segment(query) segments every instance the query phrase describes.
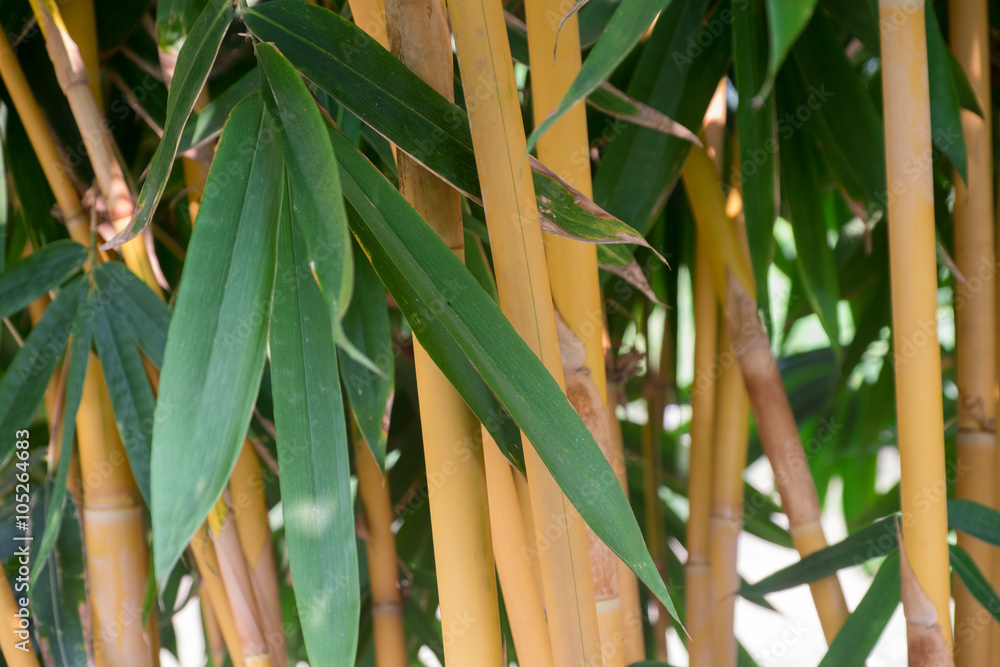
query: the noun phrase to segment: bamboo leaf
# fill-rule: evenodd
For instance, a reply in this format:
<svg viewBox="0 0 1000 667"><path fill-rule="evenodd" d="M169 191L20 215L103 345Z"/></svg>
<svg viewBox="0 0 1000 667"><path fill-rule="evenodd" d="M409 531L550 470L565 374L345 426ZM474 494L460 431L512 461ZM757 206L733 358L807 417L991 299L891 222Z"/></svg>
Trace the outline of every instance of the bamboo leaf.
<svg viewBox="0 0 1000 667"><path fill-rule="evenodd" d="M813 15L817 0L766 0L769 44L766 77L758 91L755 106L769 94L774 82L776 74L792 46L796 41Z"/></svg>
<svg viewBox="0 0 1000 667"><path fill-rule="evenodd" d="M189 34L190 30L198 15L199 3L195 0L159 0L156 5L156 21L157 43L162 52L175 56L180 50Z"/></svg>
<svg viewBox="0 0 1000 667"><path fill-rule="evenodd" d="M51 243L35 251L30 255L10 265L0 276L0 318L7 317L24 309L32 302L49 291L61 285L75 274L83 265L87 258L87 248L68 239Z"/></svg>
<svg viewBox="0 0 1000 667"><path fill-rule="evenodd" d="M167 114L162 136L152 160L146 180L139 195L131 223L109 242L103 245L102 250L116 247L136 236L147 226L163 194L177 153L182 132L197 99L207 79L223 39L233 17L234 9L232 0L211 0L192 27L179 53L167 103Z"/></svg>
<svg viewBox="0 0 1000 667"><path fill-rule="evenodd" d="M32 587L31 604L38 634L39 646L43 653L49 655L55 665L87 665L86 642L81 621L81 610L87 608L87 595L85 581L83 540L78 507L73 497L69 496L60 518L61 523L55 547L45 565L40 568L42 574ZM36 525L42 526L49 511L55 487L51 481L44 486L33 510Z"/></svg>
<svg viewBox="0 0 1000 667"><path fill-rule="evenodd" d="M0 382L0 427L11 433L29 423L37 411L51 376L68 343L73 322L81 301L86 296L87 280L81 275L64 287L26 338L24 346L18 351ZM6 461L13 451L14 440L0 438L0 462Z"/></svg>
<svg viewBox="0 0 1000 667"><path fill-rule="evenodd" d="M988 507L970 500L960 499L949 499L948 504L948 516L949 526L966 533L971 536L995 546L1000 546L1000 513Z"/></svg>
<svg viewBox="0 0 1000 667"><path fill-rule="evenodd" d="M222 130L233 108L246 97L260 89L260 76L256 70L250 70L224 91L212 99L204 108L190 116L182 134L177 152L181 154L198 147L217 137Z"/></svg>
<svg viewBox="0 0 1000 667"><path fill-rule="evenodd" d="M388 309L385 296L385 289L371 265L357 244L352 244L354 249L355 293L343 320L344 334L365 356L376 364L384 375L378 375L346 354L339 355L340 371L347 397L362 435L380 468L384 469L389 410L394 386L394 358Z"/></svg>
<svg viewBox="0 0 1000 667"><path fill-rule="evenodd" d="M272 43L305 77L396 145L473 200L482 201L467 113L463 109L449 102L355 25L328 10L301 0L276 0L250 8L243 17L247 25L257 39ZM540 216L556 227L565 230L593 228L607 230L598 238L611 239L619 238L625 226L546 169L534 161L532 173ZM612 242L640 243L633 235L629 240Z"/></svg>
<svg viewBox="0 0 1000 667"><path fill-rule="evenodd" d="M96 311L93 334L106 385L113 409L115 420L135 481L145 502L150 504L150 457L155 401L138 349L129 335L129 324L121 321L114 311L102 308Z"/></svg>
<svg viewBox="0 0 1000 667"><path fill-rule="evenodd" d="M741 596L751 595L758 596L812 582L832 575L843 568L861 564L873 558L886 555L896 550L898 545L894 517L887 517L877 521L868 527L846 538L842 541L811 554L754 584L742 587L740 591Z"/></svg>
<svg viewBox="0 0 1000 667"><path fill-rule="evenodd" d="M777 140L775 133L775 98L767 92L773 82L774 71L770 69L765 41L764 15L762 2L735 2L733 25L733 53L739 104L737 110L737 124L739 140L739 168L746 230L759 310L763 311L768 331L772 331L769 292L768 274L773 252L773 227L776 216ZM780 53L775 50L778 41L788 39L802 5L809 5L810 14L815 0L787 2L780 8L774 7L772 0L767 0L769 24L771 31L771 65L783 58L802 25L798 28Z"/></svg>
<svg viewBox="0 0 1000 667"><path fill-rule="evenodd" d="M140 279L120 262L107 262L99 265L92 273L97 284L101 291L109 300L112 306L114 319L118 326L122 327L139 346L143 352L157 368L161 368L166 343L171 314L169 307Z"/></svg>
<svg viewBox="0 0 1000 667"><path fill-rule="evenodd" d="M664 7L670 4L671 0L623 0L608 23L605 31L592 48L572 84L559 104L528 137L526 150L531 150L541 135L548 129L567 111L599 87L601 83L609 78L616 68L636 45Z"/></svg>
<svg viewBox="0 0 1000 667"><path fill-rule="evenodd" d="M928 71L932 131L935 145L944 152L964 182L968 183L968 170L967 155L961 118L961 109L958 90L953 72L951 55L938 23L932 3L925 6Z"/></svg>
<svg viewBox="0 0 1000 667"><path fill-rule="evenodd" d="M270 342L275 421L285 533L296 598L300 617L307 650L314 663L337 665L354 664L360 608L358 572L347 436L331 319L323 297L309 270L306 244L301 232L291 224L287 204L283 207L278 244L278 268Z"/></svg>
<svg viewBox="0 0 1000 667"><path fill-rule="evenodd" d="M949 552L951 565L953 570L984 609L988 611L1000 623L1000 598L966 551L957 545L949 544Z"/></svg>
<svg viewBox="0 0 1000 667"><path fill-rule="evenodd" d="M315 274L332 315L335 335L340 333L340 323L351 297L353 274L350 240L335 160L323 119L305 85L289 61L270 44L258 44L256 48L265 105L279 128L289 185L292 221L301 231L306 242L307 264Z"/></svg>
<svg viewBox="0 0 1000 667"><path fill-rule="evenodd" d="M662 113L622 92L605 81L587 97L587 103L591 106L605 114L622 120L666 134L671 134L685 139L701 147L701 142L694 133Z"/></svg>
<svg viewBox="0 0 1000 667"><path fill-rule="evenodd" d="M282 201L283 168L277 130L258 97L252 97L236 106L224 131L205 188L199 217L208 222L197 225L193 232L169 330L153 430L150 490L156 579L165 581L184 548L217 500L234 465L247 428L264 365L266 337L274 279L277 224Z"/></svg>
<svg viewBox="0 0 1000 667"><path fill-rule="evenodd" d="M898 552L889 555L883 562L861 601L848 618L821 661L818 667L845 667L862 666L875 646L900 601L900 574Z"/></svg>
<svg viewBox="0 0 1000 667"><path fill-rule="evenodd" d="M375 267L384 281L392 290L397 276L410 287L391 292L419 338L431 329L411 300L417 298L433 309L433 315L457 343L484 381L535 447L554 478L595 534L628 564L676 618L676 614L665 585L656 570L621 486L595 441L550 374L455 255L388 182L341 134L331 134L337 158L344 170L341 179L350 207L378 206L385 216L350 216L352 229ZM448 360L441 357L442 348L424 343L429 354L447 375Z"/></svg>
<svg viewBox="0 0 1000 667"><path fill-rule="evenodd" d="M709 103L728 66L731 52L730 23L720 16L721 8L706 16L707 0L678 0L667 4L644 47L625 93L690 128L699 127ZM649 231L654 216L659 210L677 179L692 143L620 121L604 129L608 144L594 178L594 201L644 235Z"/></svg>
<svg viewBox="0 0 1000 667"><path fill-rule="evenodd" d="M94 298L93 292L88 290L74 319L66 379L65 394L58 464L53 479L52 494L49 501L44 530L35 553L34 566L31 576L32 584L36 582L46 563L59 535L65 498L67 494L67 482L76 427L76 416L81 401L84 381L91 347L93 320L91 314Z"/></svg>

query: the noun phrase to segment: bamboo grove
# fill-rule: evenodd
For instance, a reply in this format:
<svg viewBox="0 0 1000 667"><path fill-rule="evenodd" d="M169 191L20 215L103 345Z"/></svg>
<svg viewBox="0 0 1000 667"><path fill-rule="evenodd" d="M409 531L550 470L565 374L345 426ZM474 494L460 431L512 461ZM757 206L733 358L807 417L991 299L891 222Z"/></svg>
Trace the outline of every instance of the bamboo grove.
<svg viewBox="0 0 1000 667"><path fill-rule="evenodd" d="M992 81L1000 48L1000 5L986 0L508 0L0 0L0 563L0 660L11 667L309 666L606 667L883 664L1000 666L1000 458L995 451L1000 369L1000 240ZM790 613L804 630L782 634Z"/></svg>

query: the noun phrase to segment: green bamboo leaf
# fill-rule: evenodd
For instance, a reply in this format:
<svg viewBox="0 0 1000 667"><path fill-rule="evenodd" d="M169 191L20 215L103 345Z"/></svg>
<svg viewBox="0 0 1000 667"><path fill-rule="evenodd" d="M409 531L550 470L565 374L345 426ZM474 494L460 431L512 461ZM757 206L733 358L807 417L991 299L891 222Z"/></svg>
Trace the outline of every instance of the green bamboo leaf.
<svg viewBox="0 0 1000 667"><path fill-rule="evenodd" d="M699 128L712 96L730 63L732 11L724 17L720 8L706 16L708 0L677 0L667 4L643 49L632 77L625 91L630 97L639 100L689 128ZM605 128L604 135L608 142L594 179L594 202L645 235L678 177L691 144L685 140L619 121Z"/></svg>
<svg viewBox="0 0 1000 667"><path fill-rule="evenodd" d="M760 87L754 102L755 107L761 104L773 86L776 74L792 46L797 40L813 14L818 0L766 0L767 20L769 43L766 76ZM763 19L763 12L759 15Z"/></svg>
<svg viewBox="0 0 1000 667"><path fill-rule="evenodd" d="M737 126L739 139L739 166L745 223L759 309L763 311L768 332L773 332L770 307L768 274L773 252L773 227L776 216L777 150L775 97L767 92L773 82L774 73L769 69L765 35L763 3L747 1L734 3L733 38L734 70L739 101L737 111ZM768 0L769 19L768 24L771 29L771 59L775 59L775 40L788 38L785 32L792 20L782 20L777 26L775 14L791 19L801 4L812 5L815 1L785 3L784 10L772 7L772 1ZM788 41L781 58L792 43Z"/></svg>
<svg viewBox="0 0 1000 667"><path fill-rule="evenodd" d="M834 574L840 569L861 564L873 558L886 555L896 550L898 546L895 524L895 517L890 516L877 521L868 527L846 538L842 541L811 554L754 584L742 587L740 591L741 596L749 595L758 596L813 582Z"/></svg>
<svg viewBox="0 0 1000 667"><path fill-rule="evenodd" d="M105 308L96 310L93 334L106 385L113 409L116 424L136 483L144 501L150 504L150 455L154 416L155 401L138 348L129 335L129 325L121 320L115 311Z"/></svg>
<svg viewBox="0 0 1000 667"><path fill-rule="evenodd" d="M675 608L649 554L625 494L602 452L549 373L460 261L373 165L344 136L332 131L333 148L343 169L341 180L350 208L377 206L384 216L349 216L353 231L385 284L392 289L397 277L410 285L392 292L419 340L430 328L413 303L414 298L423 301L435 318L451 336L530 441L566 495L598 537L626 562L676 619ZM447 375L448 360L441 357L442 348L424 343L429 355ZM381 273L388 265L400 267L395 275Z"/></svg>
<svg viewBox="0 0 1000 667"><path fill-rule="evenodd" d="M953 79L961 108L971 111L982 118L983 113L975 92L972 87L963 68L950 50L947 53Z"/></svg>
<svg viewBox="0 0 1000 667"><path fill-rule="evenodd" d="M38 643L42 653L51 656L55 665L87 665L86 641L82 627L80 610L86 608L87 599L84 564L84 551L79 507L72 496L67 496L60 519L61 524L55 546L38 579L31 588L31 610L36 623ZM55 487L52 482L47 482L41 491L42 495L33 507L34 525L43 526L51 505Z"/></svg>
<svg viewBox="0 0 1000 667"><path fill-rule="evenodd" d="M140 279L120 262L101 263L92 273L99 288L112 304L113 316L119 326L123 328L157 368L161 368L166 343L171 314L169 307Z"/></svg>
<svg viewBox="0 0 1000 667"><path fill-rule="evenodd" d="M0 382L0 428L5 432L12 433L30 423L38 409L49 381L67 346L79 305L87 292L87 281L84 276L80 276L65 286L54 301L47 307L42 317L34 327L11 362ZM7 438L0 440L0 462L6 461L13 451L14 440Z"/></svg>
<svg viewBox="0 0 1000 667"><path fill-rule="evenodd" d="M302 231L308 254L307 263L312 269L326 298L336 335L340 330L340 323L351 298L353 274L350 240L335 160L322 116L307 88L289 61L271 45L261 43L256 48L265 105L279 128L290 190L292 222Z"/></svg>
<svg viewBox="0 0 1000 667"><path fill-rule="evenodd" d="M181 136L177 152L181 154L198 147L217 137L222 130L233 108L246 97L260 89L260 77L256 69L252 69L241 77L227 89L215 97L203 108L190 116Z"/></svg>
<svg viewBox="0 0 1000 667"><path fill-rule="evenodd" d="M276 0L250 8L243 17L254 36L273 45L309 80L400 148L473 200L482 201L467 113L463 109L451 103L413 73L354 24L322 7L300 0ZM637 235L534 160L532 173L540 215L544 224L591 241L642 243L641 235ZM599 233L579 231L588 229L605 230Z"/></svg>
<svg viewBox="0 0 1000 667"><path fill-rule="evenodd" d="M358 572L347 431L337 366L337 356L329 310L308 266L308 252L303 234L291 224L287 204L283 207L278 244L278 271L270 336L271 370L282 504L288 553L298 609L309 611L300 615L306 650L316 664L345 665L354 664L360 608Z"/></svg>
<svg viewBox="0 0 1000 667"><path fill-rule="evenodd" d="M194 227L169 329L153 429L150 488L156 578L163 581L223 490L244 439L262 373L275 270L275 244L282 197L283 167L277 129L256 95L236 106L224 131L205 187L200 216L205 222Z"/></svg>
<svg viewBox="0 0 1000 667"><path fill-rule="evenodd" d="M883 562L863 598L844 624L821 661L818 667L845 667L862 666L875 646L900 601L900 576L898 551L888 556Z"/></svg>
<svg viewBox="0 0 1000 667"><path fill-rule="evenodd" d="M968 183L968 172L967 155L961 118L961 109L958 90L953 72L951 55L937 20L932 3L925 5L927 50L932 132L935 145L944 152L964 182Z"/></svg>
<svg viewBox="0 0 1000 667"><path fill-rule="evenodd" d="M1000 623L1000 598L966 551L957 545L949 544L949 555L952 568L972 595L996 620Z"/></svg>
<svg viewBox="0 0 1000 667"><path fill-rule="evenodd" d="M604 82L587 97L587 104L609 116L663 133L670 134L683 138L701 147L701 142L694 133L659 111L629 96L608 83Z"/></svg>
<svg viewBox="0 0 1000 667"><path fill-rule="evenodd" d="M780 140L780 147L783 157L780 168L782 189L787 199L790 221L795 242L796 262L805 292L828 337L837 357L841 355L839 325L837 307L840 296L839 281L835 255L827 240L827 222L816 193L821 189L816 166L818 160L810 144L804 137L794 135ZM784 86L779 86L778 91L782 110L791 108L783 99Z"/></svg>
<svg viewBox="0 0 1000 667"><path fill-rule="evenodd" d="M1000 513L993 509L970 500L960 499L949 499L948 504L948 520L950 526L980 540L995 546L1000 546Z"/></svg>
<svg viewBox="0 0 1000 667"><path fill-rule="evenodd" d="M0 318L7 317L24 309L32 302L49 291L61 285L78 271L87 260L87 248L68 239L51 243L34 252L30 255L13 263L0 276Z"/></svg>
<svg viewBox="0 0 1000 667"><path fill-rule="evenodd" d="M199 14L200 3L195 0L161 0L156 3L156 22L157 44L161 52L175 57L180 51L190 32L191 28Z"/></svg>
<svg viewBox="0 0 1000 667"><path fill-rule="evenodd" d="M384 469L389 410L394 386L394 358L388 309L384 286L357 243L353 245L355 273L355 293L343 320L344 333L355 346L382 371L383 375L376 374L343 352L339 357L340 371L347 397L362 436L380 467Z"/></svg>
<svg viewBox="0 0 1000 667"><path fill-rule="evenodd" d="M131 223L101 248L106 249L118 246L136 236L147 226L164 192L177 152L182 132L197 99L207 79L223 39L233 17L234 9L232 0L211 0L192 27L179 53L167 103L167 114L162 136L152 160L147 177L136 203L136 209Z"/></svg>
<svg viewBox="0 0 1000 667"><path fill-rule="evenodd" d="M76 425L76 416L82 397L83 385L91 347L93 320L89 306L93 307L94 293L89 289L76 313L73 324L66 381L59 460L53 479L53 485L44 528L33 562L34 566L31 576L32 584L36 583L56 542L62 522L62 516L67 490L67 483Z"/></svg>
<svg viewBox="0 0 1000 667"><path fill-rule="evenodd" d="M601 83L608 79L617 67L633 49L664 7L668 6L672 0L623 0L608 23L605 31L590 51L579 72L560 103L528 137L526 150L531 150L541 135L546 131L567 111L599 87Z"/></svg>

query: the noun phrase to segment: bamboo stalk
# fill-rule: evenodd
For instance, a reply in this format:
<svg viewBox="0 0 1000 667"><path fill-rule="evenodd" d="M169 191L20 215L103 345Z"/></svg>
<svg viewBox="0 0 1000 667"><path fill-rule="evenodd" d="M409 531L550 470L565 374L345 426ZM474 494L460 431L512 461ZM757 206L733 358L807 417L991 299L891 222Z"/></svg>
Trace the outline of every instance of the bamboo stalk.
<svg viewBox="0 0 1000 667"><path fill-rule="evenodd" d="M461 66L465 93L492 248L501 309L556 380L564 387L562 366L534 190L526 156L524 135L502 7L498 0L458 0L449 5L456 48ZM539 550L542 580L554 662L559 665L600 664L601 658L594 590L590 569L586 526L559 488L529 441L524 440L524 453L536 535L546 535L548 548Z"/></svg>
<svg viewBox="0 0 1000 667"><path fill-rule="evenodd" d="M710 555L711 533L714 427L715 417L715 363L718 340L718 306L714 294L705 238L696 233L693 278L695 334L694 375L690 399L692 411L690 431L691 439L688 489L689 511L686 539L688 555L685 571L685 602L687 627L690 638L688 644L690 667L710 667L712 663L712 589ZM721 174L724 150L726 109L725 100L726 80L722 79L709 106L704 123L705 146L717 170Z"/></svg>
<svg viewBox="0 0 1000 667"><path fill-rule="evenodd" d="M247 565L250 582L261 612L262 633L275 667L285 667L287 662L281 608L281 602L264 489L264 482L258 457L250 441L245 439L229 481L229 488L233 503L232 508L241 551Z"/></svg>
<svg viewBox="0 0 1000 667"><path fill-rule="evenodd" d="M367 536L365 540L371 593L376 662L377 667L404 667L408 664L402 616L402 603L398 582L397 554L394 535L392 529L393 514L388 484L370 450L355 426L354 446L359 495L363 504Z"/></svg>
<svg viewBox="0 0 1000 667"><path fill-rule="evenodd" d="M115 229L119 231L129 224L134 209L132 196L117 157L112 137L104 123L104 117L88 85L88 77L78 47L69 34L54 0L31 0L33 10L44 35L47 49L57 77L78 126L92 164L98 187L105 201L110 219ZM156 293L163 297L142 239L136 238L121 246L121 251L126 264Z"/></svg>
<svg viewBox="0 0 1000 667"><path fill-rule="evenodd" d="M968 184L964 184L956 172L952 180L955 185L954 227L955 238L954 259L966 282L956 281L955 303L957 374L959 397L959 430L957 438L957 469L964 472L956 478L956 496L995 507L996 384L997 380L995 250L993 222L992 157L991 123L964 109L961 116L968 157ZM949 5L949 29L952 48L978 98L986 119L991 119L989 60L988 8L985 0L970 0ZM958 628L979 629L979 604L967 588L956 581L954 587L956 637L961 637L954 653L958 667L989 664L991 652L990 632L958 633ZM992 573L994 583L1000 573L989 545L959 531L958 542L970 555L984 573Z"/></svg>
<svg viewBox="0 0 1000 667"><path fill-rule="evenodd" d="M220 567L215 547L210 537L207 525L203 524L191 542L190 548L202 580L200 594L203 605L203 616L207 617L206 608L214 619L234 667L244 667L243 651L237 627L224 584L220 574ZM206 620L206 631L210 631L211 623ZM212 644L214 656L219 646Z"/></svg>
<svg viewBox="0 0 1000 667"><path fill-rule="evenodd" d="M446 664L501 664L503 652L499 626L499 610L485 466L481 426L458 393L419 343L419 330L414 340L414 356L427 475ZM413 1L390 0L385 6L388 41L396 57L448 99L454 98L452 57L445 8L436 0ZM460 259L464 259L464 235L459 194L404 153L397 153L400 191ZM539 599L538 614L544 624Z"/></svg>
<svg viewBox="0 0 1000 667"><path fill-rule="evenodd" d="M94 0L64 0L59 6L69 34L78 47L87 76L89 87L98 107L103 108L101 87L99 73L99 50L98 46Z"/></svg>
<svg viewBox="0 0 1000 667"><path fill-rule="evenodd" d="M820 521L820 509L818 497L776 361L771 354L767 335L759 320L749 262L727 217L718 186L717 173L704 149L694 148L685 163L683 177L699 230L715 241L708 248L716 292L723 296L726 329L748 393L764 450L770 462L797 550L803 557L827 546ZM809 586L828 642L834 638L848 615L846 603L836 575Z"/></svg>
<svg viewBox="0 0 1000 667"><path fill-rule="evenodd" d="M39 663L30 638L30 616L27 609L27 598L20 597L16 600L8 578L4 575L0 580L0 616L3 620L0 624L0 652L9 667L38 667ZM20 613L22 607L27 615L22 625ZM23 607L19 603L23 601L25 603Z"/></svg>
<svg viewBox="0 0 1000 667"><path fill-rule="evenodd" d="M214 611L206 584L202 582L199 588L198 596L206 647L209 663L212 667L221 666L225 658L227 649L219 620Z"/></svg>
<svg viewBox="0 0 1000 667"><path fill-rule="evenodd" d="M951 648L949 557L947 527L943 409L940 387L941 365L937 334L937 274L932 172L926 158L932 152L924 5L923 0L879 0L887 177L890 188L888 210L898 436L902 470L900 487L905 545L916 580L934 604L942 634Z"/></svg>
<svg viewBox="0 0 1000 667"><path fill-rule="evenodd" d="M596 246L546 233L544 238L547 267L555 308L569 330L559 341L575 339L581 346L582 359L567 364L565 344L562 349L568 396L610 462L613 456L608 415L603 343L603 305L598 271ZM529 52L532 64L532 106L536 125L556 108L580 70L581 56L578 20L574 13L561 27L551 18L565 12L560 0L529 0L525 5ZM538 158L588 198L592 196L588 138L585 109L582 101L565 113L538 142ZM624 640L617 557L588 529L589 549L604 667L624 666L623 645Z"/></svg>

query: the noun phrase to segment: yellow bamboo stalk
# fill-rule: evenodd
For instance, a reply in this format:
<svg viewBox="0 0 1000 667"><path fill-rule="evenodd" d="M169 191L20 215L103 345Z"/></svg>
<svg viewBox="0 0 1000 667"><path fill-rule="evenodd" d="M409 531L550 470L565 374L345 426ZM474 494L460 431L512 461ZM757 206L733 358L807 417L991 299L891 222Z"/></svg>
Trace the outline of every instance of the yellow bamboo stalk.
<svg viewBox="0 0 1000 667"><path fill-rule="evenodd" d="M502 654L494 558L481 427L467 405L419 343L419 331L414 341L414 355L436 562L445 664L501 664ZM450 101L454 96L452 54L445 10L438 0L409 1L389 0L385 7L389 46L399 59ZM400 191L460 259L464 260L464 235L459 194L404 153L397 153Z"/></svg>
<svg viewBox="0 0 1000 667"><path fill-rule="evenodd" d="M957 376L959 395L959 431L957 437L957 469L964 472L956 478L956 496L995 507L996 384L997 380L995 250L993 223L992 156L991 122L963 109L961 116L968 157L968 185L955 172L954 259L966 282L956 281L955 301ZM949 29L952 48L978 98L986 119L991 119L988 13L986 0L971 0L949 5ZM988 664L991 656L990 632L980 631L980 605L965 586L956 581L954 586L956 639L955 656L958 667ZM984 573L1000 574L1000 568L995 573L992 547L959 531L958 542L970 555ZM963 627L975 631L958 633Z"/></svg>
<svg viewBox="0 0 1000 667"><path fill-rule="evenodd" d="M221 666L226 656L226 648L225 639L218 618L215 613L209 597L209 592L206 584L202 581L198 594L207 653L211 667Z"/></svg>
<svg viewBox="0 0 1000 667"><path fill-rule="evenodd" d="M370 450L354 426L355 459L359 493L364 509L367 537L365 541L368 561L376 661L377 667L403 667L407 666L406 642L402 617L402 603L398 582L397 554L394 534L392 530L393 513L388 484Z"/></svg>
<svg viewBox="0 0 1000 667"><path fill-rule="evenodd" d="M221 575L217 553L210 537L207 525L203 524L190 543L190 550L194 557L202 582L199 593L203 604L203 617L207 618L210 614L219 630L234 667L244 667L243 651L235 620ZM210 632L213 624L206 620L206 631ZM218 645L212 644L213 656L217 654ZM222 665L221 659L217 664Z"/></svg>
<svg viewBox="0 0 1000 667"><path fill-rule="evenodd" d="M274 667L285 667L287 662L281 608L281 602L276 569L260 462L251 442L246 438L240 452L229 482L233 514L241 551L247 565L250 582L261 613L261 631L268 647Z"/></svg>
<svg viewBox="0 0 1000 667"><path fill-rule="evenodd" d="M92 164L98 187L106 203L109 216L115 229L119 231L129 224L134 209L132 196L116 154L111 135L104 126L104 117L88 85L88 77L77 46L67 31L55 0L31 0L33 10L44 35L47 49L60 85L66 97L79 129ZM136 238L120 247L126 264L161 297L162 292L155 278L142 238Z"/></svg>
<svg viewBox="0 0 1000 667"><path fill-rule="evenodd" d="M546 233L544 237L546 259L553 300L557 311L568 328L566 339L573 338L579 342L584 356L577 370L575 362L567 366L564 347L564 371L567 381L567 394L610 462L613 456L608 414L603 342L603 304L598 272L596 246ZM540 123L555 109L582 67L578 20L574 13L561 27L551 18L566 11L560 0L529 0L525 5L529 52L532 64L532 103L535 122ZM584 104L580 102L564 114L538 142L538 157L546 165L587 197L592 196L588 137ZM587 528L604 667L624 666L623 645L624 640L617 557Z"/></svg>
<svg viewBox="0 0 1000 667"><path fill-rule="evenodd" d="M888 207L898 435L901 460L901 499L904 541L917 582L934 604L941 631L950 648L952 641L949 606L950 592L946 500L940 351L937 336L937 276L932 172L927 158L932 152L924 6L923 0L879 0L885 134L889 195Z"/></svg>
<svg viewBox="0 0 1000 667"><path fill-rule="evenodd" d="M619 561L618 568L623 634L623 656L626 666L646 659L645 640L643 633L643 619L638 580L626 563ZM612 467L620 483L628 496L628 485L624 444L621 427L615 411L616 407L620 402L620 389L609 383L608 390L608 419L611 431L612 457Z"/></svg>
<svg viewBox="0 0 1000 667"><path fill-rule="evenodd" d="M103 108L102 95L99 72L99 53L94 5L94 0L66 0L59 5L69 34L78 47L87 75L89 87L98 107Z"/></svg>
<svg viewBox="0 0 1000 667"><path fill-rule="evenodd" d="M683 170L684 182L699 230L714 241L708 248L716 292L723 298L726 327L733 353L739 365L766 453L771 464L797 550L804 556L825 547L827 543L820 523L820 508L817 494L776 361L771 354L767 335L759 320L749 262L726 214L718 184L717 173L705 150L696 147L690 153ZM836 575L809 586L828 642L835 637L847 616L846 603ZM716 455L716 463L721 466L721 459Z"/></svg>
<svg viewBox="0 0 1000 667"><path fill-rule="evenodd" d="M487 219L502 311L561 386L565 386L535 195L525 151L525 141L502 7L498 0L457 0L449 5L457 53L459 57ZM554 661L558 665L601 664L600 643L585 524L559 488L529 441L524 440L524 453L535 528L540 554L543 588Z"/></svg>
<svg viewBox="0 0 1000 667"><path fill-rule="evenodd" d="M14 593L6 576L1 576L0 581L0 616L3 620L0 624L0 651L9 667L38 667L39 663L35 654L30 637L30 631L31 621L27 606L29 600L20 594L16 600ZM25 615L21 615L22 608Z"/></svg>
<svg viewBox="0 0 1000 667"><path fill-rule="evenodd" d="M714 295L711 272L706 247L707 241L696 233L693 279L695 332L694 377L691 392L692 415L690 428L691 446L688 488L689 508L686 541L688 556L685 571L686 626L690 637L688 644L689 664L693 667L710 667L712 663L712 591L710 557L712 504L713 448L715 413L715 365L718 337L718 305ZM705 145L717 171L721 173L724 150L726 109L725 100L726 80L722 79L707 111L704 126Z"/></svg>

